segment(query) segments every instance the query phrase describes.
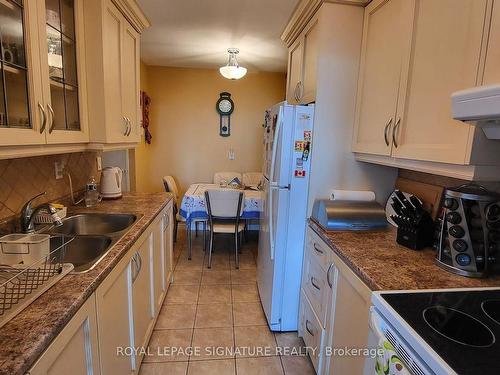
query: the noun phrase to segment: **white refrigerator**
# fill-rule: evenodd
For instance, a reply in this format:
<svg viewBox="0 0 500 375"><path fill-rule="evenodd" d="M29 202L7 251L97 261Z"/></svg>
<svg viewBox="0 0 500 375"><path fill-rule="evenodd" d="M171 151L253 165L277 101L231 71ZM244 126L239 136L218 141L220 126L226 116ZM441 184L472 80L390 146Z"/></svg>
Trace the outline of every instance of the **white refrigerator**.
<svg viewBox="0 0 500 375"><path fill-rule="evenodd" d="M274 331L297 331L300 288L308 198L308 188L311 159L314 106L294 106L284 102L276 105L266 112L264 140L265 150L263 170L263 182L264 202L260 225L258 257L257 264L257 283L261 300L270 329Z"/></svg>

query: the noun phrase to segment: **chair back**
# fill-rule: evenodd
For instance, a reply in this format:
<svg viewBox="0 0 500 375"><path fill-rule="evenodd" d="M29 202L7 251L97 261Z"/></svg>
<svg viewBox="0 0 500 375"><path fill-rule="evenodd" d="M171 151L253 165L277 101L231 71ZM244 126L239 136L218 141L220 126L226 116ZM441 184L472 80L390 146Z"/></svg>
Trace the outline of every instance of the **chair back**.
<svg viewBox="0 0 500 375"><path fill-rule="evenodd" d="M166 193L167 192L173 193L175 202L178 202L179 196L179 191L176 183L173 177L174 176L164 176L163 178L163 182L165 189Z"/></svg>
<svg viewBox="0 0 500 375"><path fill-rule="evenodd" d="M264 175L260 172L246 172L248 173L243 173L242 181L244 186L256 186L260 184L263 176Z"/></svg>
<svg viewBox="0 0 500 375"><path fill-rule="evenodd" d="M221 180L225 180L227 183L231 182L234 178L238 178L241 182L242 181L242 177L241 173L235 172L216 172L213 179L213 183L219 185L221 181Z"/></svg>
<svg viewBox="0 0 500 375"><path fill-rule="evenodd" d="M210 221L211 219L234 219L239 220L240 216L242 215L244 206L243 201L243 193L244 192L232 189L210 189L205 192L205 200Z"/></svg>

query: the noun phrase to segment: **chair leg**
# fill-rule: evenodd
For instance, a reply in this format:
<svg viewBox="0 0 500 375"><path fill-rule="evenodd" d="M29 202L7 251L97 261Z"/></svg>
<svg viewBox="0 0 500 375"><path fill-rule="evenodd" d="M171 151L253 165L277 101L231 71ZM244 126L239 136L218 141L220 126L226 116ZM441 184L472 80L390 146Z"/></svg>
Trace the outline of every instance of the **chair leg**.
<svg viewBox="0 0 500 375"><path fill-rule="evenodd" d="M202 226L203 230L203 251L206 251L206 246L207 234L206 236L207 223L208 222L204 221Z"/></svg>
<svg viewBox="0 0 500 375"><path fill-rule="evenodd" d="M250 223L250 220L246 220L245 222L244 231L244 238L245 242L248 242L248 227Z"/></svg>
<svg viewBox="0 0 500 375"><path fill-rule="evenodd" d="M242 252L243 243L243 239L244 233L243 232L239 232L238 237L239 235L239 247L238 247L240 255Z"/></svg>
<svg viewBox="0 0 500 375"><path fill-rule="evenodd" d="M236 269L239 269L239 239L238 241L239 236L239 232L236 232L235 235L235 261Z"/></svg>
<svg viewBox="0 0 500 375"><path fill-rule="evenodd" d="M214 234L212 230L210 232L209 245L209 249L208 268L211 269L212 263L212 254L213 246Z"/></svg>
<svg viewBox="0 0 500 375"><path fill-rule="evenodd" d="M178 222L179 221L175 220L174 225L174 242L177 242L177 238L178 226Z"/></svg>
<svg viewBox="0 0 500 375"><path fill-rule="evenodd" d="M197 239L198 235L198 226L199 222L197 221L195 221L195 236Z"/></svg>

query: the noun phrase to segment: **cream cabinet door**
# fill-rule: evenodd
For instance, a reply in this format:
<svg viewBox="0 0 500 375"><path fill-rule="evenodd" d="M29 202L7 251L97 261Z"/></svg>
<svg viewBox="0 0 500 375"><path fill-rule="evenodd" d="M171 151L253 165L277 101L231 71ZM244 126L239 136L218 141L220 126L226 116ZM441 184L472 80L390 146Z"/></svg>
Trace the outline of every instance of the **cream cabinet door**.
<svg viewBox="0 0 500 375"><path fill-rule="evenodd" d="M100 375L97 333L96 306L96 301L94 293L84 304L42 355L27 374L32 375L59 375L63 374L82 375Z"/></svg>
<svg viewBox="0 0 500 375"><path fill-rule="evenodd" d="M153 224L153 238L154 242L153 249L153 258L152 262L153 266L154 306L156 315L161 309L161 308L165 294L166 288L164 288L165 262L165 258L163 238L163 215L158 221Z"/></svg>
<svg viewBox="0 0 500 375"><path fill-rule="evenodd" d="M483 84L496 84L500 83L500 12L500 1L496 0L493 4L493 8L491 14L491 25L489 33L489 37L485 69L484 73Z"/></svg>
<svg viewBox="0 0 500 375"><path fill-rule="evenodd" d="M402 58L405 52L406 41L409 37L407 30L412 18L407 5L412 0L374 0L365 9L361 62L357 96L355 124L352 149L356 152L384 155L390 155L392 146L390 135L395 119L402 62Z"/></svg>
<svg viewBox="0 0 500 375"><path fill-rule="evenodd" d="M470 145L473 135L473 127L452 119L451 112L450 96L454 91L474 87L478 81L478 74L484 25L488 0L417 0L416 3L411 53L407 62L408 70L401 80L407 82L406 87L401 92L397 118L400 124L396 130L393 156L403 158L461 164L468 164Z"/></svg>
<svg viewBox="0 0 500 375"><path fill-rule="evenodd" d="M132 300L133 310L134 344L137 347L145 347L150 333L153 328L154 320L154 304L153 267L152 262L154 258L153 251L154 242L153 238L154 234L152 232L141 246L133 258L132 263ZM137 366L141 363L142 355L137 358Z"/></svg>
<svg viewBox="0 0 500 375"><path fill-rule="evenodd" d="M303 84L298 88L302 90L300 98L300 102L305 104L314 102L316 98L316 89L317 83L316 79L318 50L318 20L315 18L304 32L303 43L304 48L303 69Z"/></svg>
<svg viewBox="0 0 500 375"><path fill-rule="evenodd" d="M36 144L42 144L46 143L44 127L47 123L47 109L44 104L43 99L40 72L38 30L38 15L37 2L31 1L18 2L3 0L0 4L0 34L5 41L10 41L9 45L0 56L0 146L14 146Z"/></svg>
<svg viewBox="0 0 500 375"><path fill-rule="evenodd" d="M122 111L123 102L122 95L123 90L122 71L122 35L125 21L116 6L109 1L107 1L105 6L103 35L104 41L103 55L105 84L105 99L106 103L105 110L107 142L114 143L127 142L128 124Z"/></svg>
<svg viewBox="0 0 500 375"><path fill-rule="evenodd" d="M165 267L164 280L164 290L167 290L171 282L173 275L174 260L173 253L173 230L175 225L173 215L173 207L171 203L167 209L163 218L163 249L165 257L164 262Z"/></svg>
<svg viewBox="0 0 500 375"><path fill-rule="evenodd" d="M120 263L98 288L96 294L97 305L98 325L99 348L101 363L101 372L103 375L108 374L132 374L135 358L124 355L119 352L120 348L131 348L133 341L131 338L133 334L133 322L131 302L131 290L132 276L130 263L127 261L124 263Z"/></svg>
<svg viewBox="0 0 500 375"><path fill-rule="evenodd" d="M292 104L296 104L300 102L300 97L299 97L301 88L303 71L302 70L303 56L304 52L303 45L303 40L300 36L293 44L289 49L288 64L287 94L287 99L288 103Z"/></svg>
<svg viewBox="0 0 500 375"><path fill-rule="evenodd" d="M139 105L140 64L139 60L140 56L139 50L140 46L140 36L126 20L123 23L122 37L123 36L121 61L122 67L122 103L123 113L130 128L127 133L128 141L138 142L140 138L139 127Z"/></svg>

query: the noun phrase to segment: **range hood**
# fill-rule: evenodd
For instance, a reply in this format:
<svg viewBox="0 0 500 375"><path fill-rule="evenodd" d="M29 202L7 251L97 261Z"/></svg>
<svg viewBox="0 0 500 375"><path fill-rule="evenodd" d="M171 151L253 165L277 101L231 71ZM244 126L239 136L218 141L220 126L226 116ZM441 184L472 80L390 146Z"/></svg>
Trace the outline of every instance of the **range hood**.
<svg viewBox="0 0 500 375"><path fill-rule="evenodd" d="M481 86L455 92L451 95L452 109L452 115L454 119L473 124L482 128L488 139L500 139L500 84L493 85Z"/></svg>

